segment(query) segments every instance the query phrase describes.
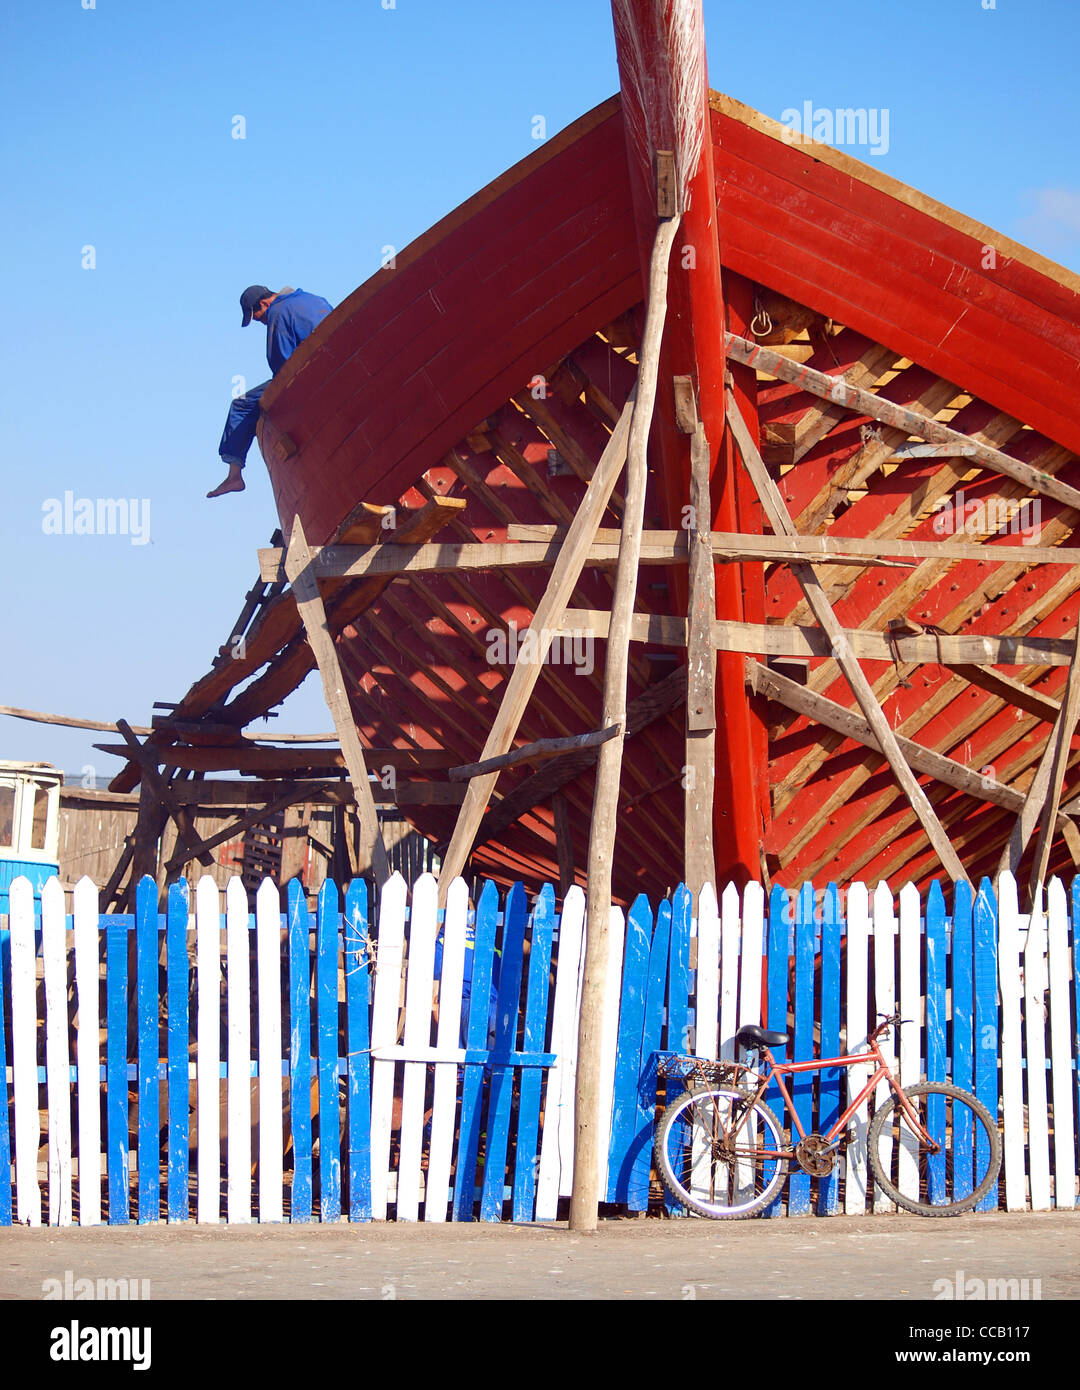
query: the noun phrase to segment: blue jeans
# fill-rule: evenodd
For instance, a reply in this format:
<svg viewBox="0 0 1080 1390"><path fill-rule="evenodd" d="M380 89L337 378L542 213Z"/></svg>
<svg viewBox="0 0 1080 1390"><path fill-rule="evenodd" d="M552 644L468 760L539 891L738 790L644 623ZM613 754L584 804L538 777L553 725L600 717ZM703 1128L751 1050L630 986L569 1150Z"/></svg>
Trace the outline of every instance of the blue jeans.
<svg viewBox="0 0 1080 1390"><path fill-rule="evenodd" d="M261 395L271 382L267 381L236 398L231 405L219 447L219 455L228 464L244 465L248 451L255 437L259 418Z"/></svg>

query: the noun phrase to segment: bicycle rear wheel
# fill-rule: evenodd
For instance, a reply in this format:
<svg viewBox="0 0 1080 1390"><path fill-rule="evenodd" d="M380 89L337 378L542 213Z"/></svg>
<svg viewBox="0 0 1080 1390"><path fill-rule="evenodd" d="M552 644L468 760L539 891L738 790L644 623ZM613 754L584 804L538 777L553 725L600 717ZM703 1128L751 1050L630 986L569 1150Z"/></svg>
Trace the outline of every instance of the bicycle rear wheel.
<svg viewBox="0 0 1080 1390"><path fill-rule="evenodd" d="M1001 1143L997 1127L986 1108L972 1094L946 1083L922 1083L903 1092L920 1121L937 1145L933 1148L916 1134L895 1093L876 1111L868 1131L868 1158L878 1186L895 1203L906 1210L925 1216L953 1216L977 1207L996 1182L1001 1164Z"/></svg>
<svg viewBox="0 0 1080 1390"><path fill-rule="evenodd" d="M739 1091L721 1089L684 1094L667 1107L654 1141L655 1158L662 1181L679 1202L693 1212L714 1219L736 1219L751 1216L766 1207L778 1194L786 1177L788 1164L783 1132L777 1118L762 1101L752 1105Z"/></svg>

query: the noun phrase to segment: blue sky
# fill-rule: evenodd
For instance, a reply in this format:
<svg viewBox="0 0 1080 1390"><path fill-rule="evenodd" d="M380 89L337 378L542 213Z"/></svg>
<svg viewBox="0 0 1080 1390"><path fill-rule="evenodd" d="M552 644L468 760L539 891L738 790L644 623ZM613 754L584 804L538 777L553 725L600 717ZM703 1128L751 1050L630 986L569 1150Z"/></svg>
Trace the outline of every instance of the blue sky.
<svg viewBox="0 0 1080 1390"><path fill-rule="evenodd" d="M153 700L177 701L225 641L276 521L268 481L253 449L244 495L205 500L223 472L215 454L234 378L265 379L264 330L241 330L237 297L247 283L293 284L338 302L377 269L384 245L401 247L533 148L534 116L543 115L549 137L618 89L608 0L229 0L8 0L0 9L0 147L3 163L1 239L8 318L0 339L4 498L0 517L6 597L0 703L84 717L149 722ZM711 85L779 119L786 108L855 107L889 111L888 154L851 153L1068 266L1080 270L1080 180L1074 138L1080 0L835 0L819 5L704 0ZM0 758L45 759L74 774L112 775L120 763L91 750L103 737L0 718ZM137 500L149 536L47 534L42 522L65 497ZM306 682L272 726L297 733L330 728L317 679Z"/></svg>

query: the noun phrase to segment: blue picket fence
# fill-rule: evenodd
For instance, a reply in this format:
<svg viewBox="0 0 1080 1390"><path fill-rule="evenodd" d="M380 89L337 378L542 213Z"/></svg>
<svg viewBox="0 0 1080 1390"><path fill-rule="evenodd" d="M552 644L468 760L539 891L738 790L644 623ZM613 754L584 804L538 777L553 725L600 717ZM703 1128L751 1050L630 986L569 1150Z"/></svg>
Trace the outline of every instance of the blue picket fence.
<svg viewBox="0 0 1080 1390"><path fill-rule="evenodd" d="M550 886L530 904L520 884L501 895L487 882L474 905L459 879L441 912L430 874L409 887L395 874L375 904L365 883L325 884L313 907L293 882L282 914L277 887L264 883L252 915L238 881L229 887L224 915L216 886L175 884L162 914L152 880L140 884L134 916L99 916L93 884L79 884L71 916L55 880L36 903L30 883L12 885L11 964L5 968L0 1036L6 1103L0 1109L0 1224L197 1221L555 1220L573 1183L573 1108L585 896L574 888L558 913ZM660 1203L651 1150L657 1101L656 1054L666 1051L732 1058L737 1027L756 1021L792 1036L787 1050L796 1061L857 1047L882 1012L910 1018L893 1059L903 1084L948 1079L974 1092L1003 1125L1006 1161L1000 1186L983 1207L1074 1206L1077 1198L1076 949L1080 894L1052 884L1046 914L1020 916L1013 889L955 887L950 912L936 884L923 904L910 887L896 901L886 888L763 893L759 886L703 893L696 914L685 888L653 907L644 897L612 917L615 930L603 1078L611 1136L602 1191L608 1202L638 1213ZM825 1178L795 1170L770 1215L858 1213L886 1206L865 1177L865 1115L853 1121L837 1167ZM806 1131L824 1131L846 1103L846 1077L837 1071L797 1076L792 1096Z"/></svg>

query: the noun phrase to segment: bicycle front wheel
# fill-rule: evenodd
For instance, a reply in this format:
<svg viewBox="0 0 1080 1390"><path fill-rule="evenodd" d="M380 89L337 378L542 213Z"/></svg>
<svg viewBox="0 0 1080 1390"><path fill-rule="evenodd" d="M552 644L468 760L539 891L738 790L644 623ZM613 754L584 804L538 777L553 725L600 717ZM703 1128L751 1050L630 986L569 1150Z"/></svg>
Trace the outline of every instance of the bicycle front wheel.
<svg viewBox="0 0 1080 1390"><path fill-rule="evenodd" d="M1001 1143L997 1127L986 1108L973 1095L948 1083L923 1083L905 1090L904 1097L933 1142L928 1144L916 1132L895 1093L875 1113L868 1132L868 1160L878 1186L897 1206L924 1216L953 1216L977 1207L996 1182L1001 1164Z"/></svg>
<svg viewBox="0 0 1080 1390"><path fill-rule="evenodd" d="M752 1105L742 1093L730 1089L686 1093L667 1107L653 1146L662 1182L681 1204L697 1214L714 1219L736 1219L750 1216L762 1210L777 1196L785 1179L788 1166L783 1133L777 1118L761 1100Z"/></svg>

